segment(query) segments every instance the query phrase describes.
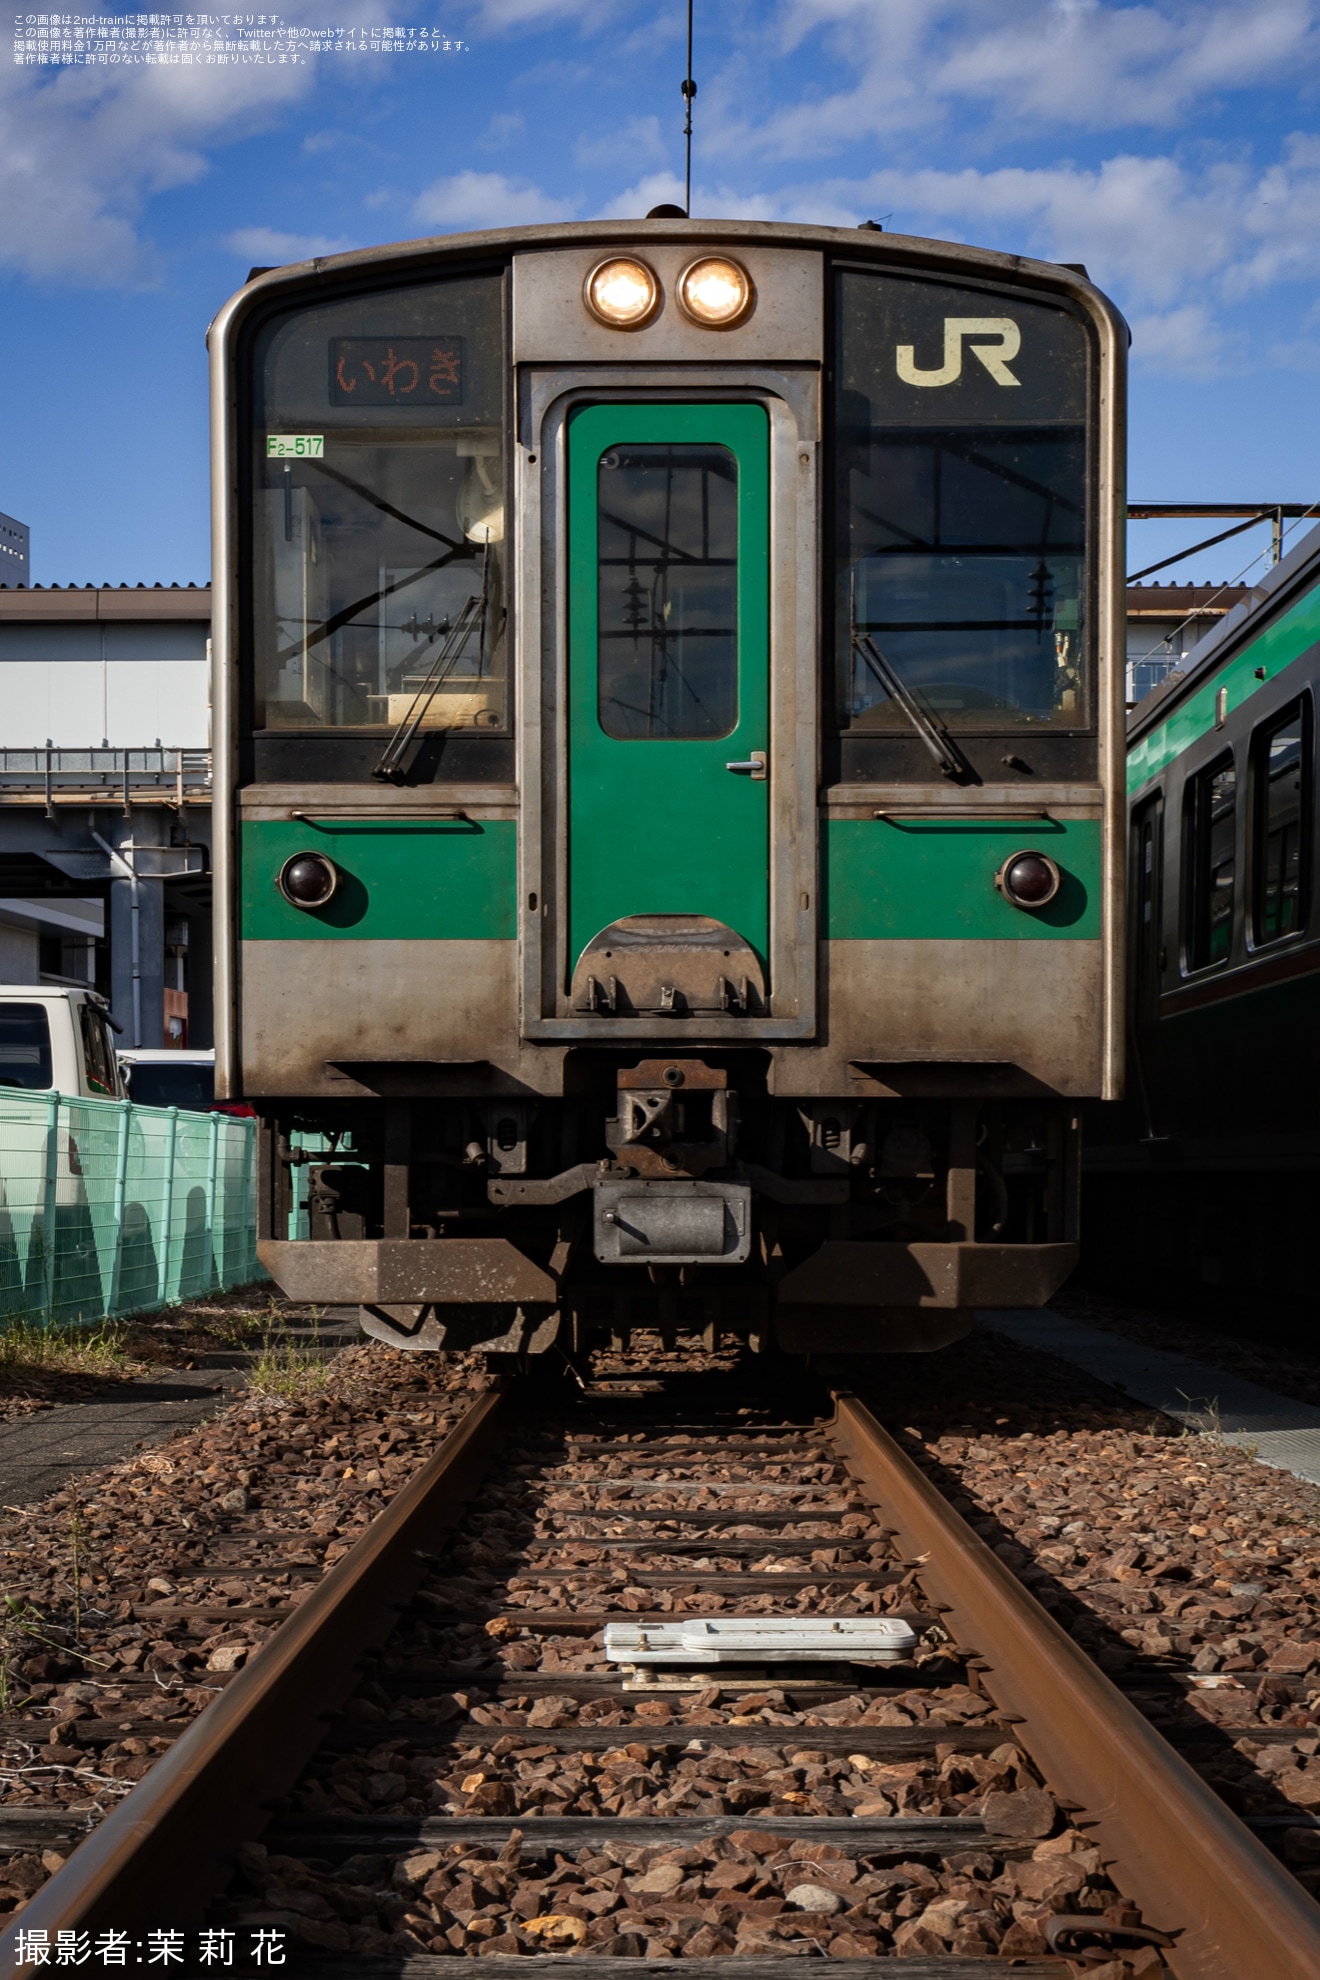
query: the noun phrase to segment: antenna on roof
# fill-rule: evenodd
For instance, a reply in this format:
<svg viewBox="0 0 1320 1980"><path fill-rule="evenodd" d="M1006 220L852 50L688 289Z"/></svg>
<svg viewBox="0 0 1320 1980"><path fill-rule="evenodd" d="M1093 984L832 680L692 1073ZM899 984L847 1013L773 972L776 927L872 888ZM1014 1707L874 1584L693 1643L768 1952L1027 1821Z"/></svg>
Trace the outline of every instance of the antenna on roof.
<svg viewBox="0 0 1320 1980"><path fill-rule="evenodd" d="M670 202L659 204L648 211L646 219L691 218L692 106L698 87L692 76L693 30L693 14L694 0L687 0L687 71L680 88L685 101L684 137L686 149L685 172L685 199L682 208Z"/></svg>
<svg viewBox="0 0 1320 1980"><path fill-rule="evenodd" d="M692 109L693 102L697 93L697 86L692 76L693 54L693 22L694 0L688 0L687 11L687 70L681 89L685 102L685 118L684 131L686 155L685 164L685 216L691 218Z"/></svg>

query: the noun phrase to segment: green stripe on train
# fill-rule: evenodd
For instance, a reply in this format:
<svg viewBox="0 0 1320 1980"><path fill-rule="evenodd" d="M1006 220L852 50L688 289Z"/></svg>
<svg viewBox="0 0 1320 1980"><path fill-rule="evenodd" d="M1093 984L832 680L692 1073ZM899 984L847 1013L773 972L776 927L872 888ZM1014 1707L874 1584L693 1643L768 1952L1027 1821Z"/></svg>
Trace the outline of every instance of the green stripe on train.
<svg viewBox="0 0 1320 1980"><path fill-rule="evenodd" d="M831 820L825 828L825 924L832 939L1095 939L1100 933L1101 830L1098 821L966 821ZM516 827L512 821L426 821L391 823L264 821L242 826L241 922L244 939L513 939L516 934ZM993 888L993 874L1009 853L1029 847L1055 857L1065 876L1059 900L1035 915L1012 907ZM286 859L308 848L326 852L341 870L340 887L327 909L311 913L293 908L278 891L277 876Z"/></svg>
<svg viewBox="0 0 1320 1980"><path fill-rule="evenodd" d="M1101 933L1101 826L1099 821L957 821L946 819L829 820L825 829L825 929L831 939L1097 939ZM1014 908L994 887L994 875L1005 858L1027 848L1053 857L1064 876L1057 901L1037 913Z"/></svg>
<svg viewBox="0 0 1320 1980"><path fill-rule="evenodd" d="M1320 641L1320 587L1316 587L1206 678L1205 682L1172 709L1169 716L1134 743L1128 754L1128 793L1133 795L1216 724L1215 700L1221 688L1227 690L1227 711L1237 708ZM1264 680L1256 679L1256 669L1264 669Z"/></svg>
<svg viewBox="0 0 1320 1980"><path fill-rule="evenodd" d="M244 822L241 834L241 934L247 940L325 939L513 939L516 935L516 824L512 821L427 820L422 821ZM278 890L277 877L285 861L295 853L314 849L331 857L340 871L340 885L326 909L309 912L292 907Z"/></svg>

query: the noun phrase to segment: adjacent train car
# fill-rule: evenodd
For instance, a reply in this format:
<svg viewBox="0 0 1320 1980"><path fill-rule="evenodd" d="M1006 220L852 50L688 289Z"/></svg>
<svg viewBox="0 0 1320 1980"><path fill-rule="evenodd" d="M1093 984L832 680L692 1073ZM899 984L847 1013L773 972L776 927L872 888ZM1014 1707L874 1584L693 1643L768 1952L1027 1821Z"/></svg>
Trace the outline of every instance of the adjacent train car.
<svg viewBox="0 0 1320 1980"><path fill-rule="evenodd" d="M1129 1082L1122 1107L1096 1109L1088 1122L1088 1240L1097 1266L1173 1294L1210 1286L1241 1294L1313 1302L1315 1277L1314 1195L1320 1162L1320 905L1316 900L1315 705L1320 664L1320 535L1312 530L1190 655L1184 670L1134 709L1129 723Z"/></svg>
<svg viewBox="0 0 1320 1980"><path fill-rule="evenodd" d="M256 274L213 325L218 1090L261 1116L260 1256L291 1297L359 1304L367 1330L398 1345L526 1356L648 1327L729 1332L793 1351L935 1348L966 1331L972 1309L1044 1301L1076 1260L1079 1103L1118 1091L1122 1048L1122 558L1125 325L1081 270L863 230L700 222L664 216L427 240Z"/></svg>

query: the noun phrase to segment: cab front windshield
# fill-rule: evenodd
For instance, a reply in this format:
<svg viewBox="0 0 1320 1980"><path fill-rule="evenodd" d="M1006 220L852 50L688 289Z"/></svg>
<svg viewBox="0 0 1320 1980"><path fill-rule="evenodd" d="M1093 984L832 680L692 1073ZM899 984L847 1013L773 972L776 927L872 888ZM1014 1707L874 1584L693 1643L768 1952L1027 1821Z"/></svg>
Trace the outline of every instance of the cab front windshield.
<svg viewBox="0 0 1320 1980"><path fill-rule="evenodd" d="M416 714L420 728L498 732L507 728L504 579L505 539L502 280L495 274L370 293L282 316L266 331L258 351L254 413L253 624L257 728L266 730L393 729Z"/></svg>
<svg viewBox="0 0 1320 1980"><path fill-rule="evenodd" d="M911 720L886 683L895 676L926 713L950 730L1081 729L1092 722L1087 591L1087 334L1064 309L1019 298L849 271L839 276L836 387L835 591L836 705L839 727L865 733L902 731Z"/></svg>

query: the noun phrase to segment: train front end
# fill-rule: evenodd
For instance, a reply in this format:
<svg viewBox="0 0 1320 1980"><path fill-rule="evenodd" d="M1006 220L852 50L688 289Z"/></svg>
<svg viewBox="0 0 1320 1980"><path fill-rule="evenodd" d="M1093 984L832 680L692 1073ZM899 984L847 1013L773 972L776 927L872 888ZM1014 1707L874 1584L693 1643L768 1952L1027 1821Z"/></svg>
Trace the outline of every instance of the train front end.
<svg viewBox="0 0 1320 1980"><path fill-rule="evenodd" d="M793 1352L930 1350L966 1332L974 1309L1043 1303L1077 1257L1078 1106L1121 1080L1123 323L1079 271L869 231L658 219L453 237L278 269L253 278L214 324L217 1094L249 1101L260 1116L259 1252L291 1298L358 1306L368 1331L399 1346L525 1357L645 1329L739 1335Z"/></svg>

